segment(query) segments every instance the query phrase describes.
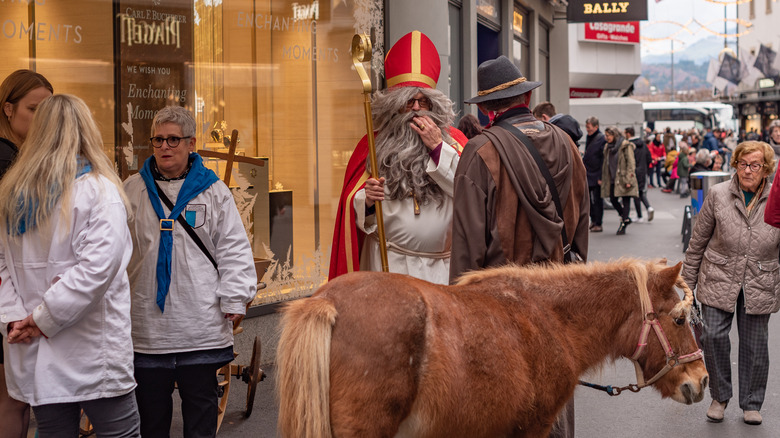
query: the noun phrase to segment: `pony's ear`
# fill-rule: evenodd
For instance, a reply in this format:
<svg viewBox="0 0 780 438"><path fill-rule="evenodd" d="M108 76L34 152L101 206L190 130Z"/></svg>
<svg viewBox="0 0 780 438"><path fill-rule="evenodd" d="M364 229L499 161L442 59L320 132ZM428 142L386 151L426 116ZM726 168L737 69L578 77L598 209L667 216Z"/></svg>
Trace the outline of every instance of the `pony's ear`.
<svg viewBox="0 0 780 438"><path fill-rule="evenodd" d="M662 285L662 290L672 290L675 286L677 279L678 278L682 268L682 262L677 262L679 263L674 266L662 269L658 274L658 282L661 287Z"/></svg>

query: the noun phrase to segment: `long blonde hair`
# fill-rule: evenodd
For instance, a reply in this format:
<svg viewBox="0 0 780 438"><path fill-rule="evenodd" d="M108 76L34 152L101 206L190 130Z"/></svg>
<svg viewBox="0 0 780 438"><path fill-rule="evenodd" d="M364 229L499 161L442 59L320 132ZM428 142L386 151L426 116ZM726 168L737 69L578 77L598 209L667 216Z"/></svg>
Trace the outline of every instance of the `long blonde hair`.
<svg viewBox="0 0 780 438"><path fill-rule="evenodd" d="M79 160L87 160L91 167L89 174L93 177L104 176L116 186L126 208L130 205L123 190L121 181L114 171L114 167L103 151L101 135L88 107L80 98L71 95L61 94L45 98L38 107L32 121L29 132L18 157L0 183L0 227L7 227L10 236L19 236L22 223L27 230L43 226L51 217L56 205L60 202L64 219L70 220L70 199L73 185L80 167Z"/></svg>

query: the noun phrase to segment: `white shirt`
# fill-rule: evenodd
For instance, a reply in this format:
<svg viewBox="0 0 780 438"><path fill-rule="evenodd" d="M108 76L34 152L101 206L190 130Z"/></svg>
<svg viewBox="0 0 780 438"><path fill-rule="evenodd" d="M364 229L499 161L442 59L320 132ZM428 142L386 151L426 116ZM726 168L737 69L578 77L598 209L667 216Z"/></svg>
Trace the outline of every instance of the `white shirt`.
<svg viewBox="0 0 780 438"><path fill-rule="evenodd" d="M87 174L74 181L69 220L60 216L61 209L58 204L47 227L31 229L16 239L11 239L5 231L0 232L0 330L7 337L7 323L24 319L31 313L37 325L46 337L35 337L30 344L4 344L6 376L9 396L33 405L76 402L124 395L134 389L132 340L130 334L130 291L126 268L132 252L131 238L126 223L127 215L118 191L108 179Z"/></svg>
<svg viewBox="0 0 780 438"><path fill-rule="evenodd" d="M148 354L163 354L223 348L233 344L232 322L224 318L225 313L244 314L247 303L255 297L257 281L251 247L231 193L223 181L218 181L190 201L184 211L194 217L193 228L216 261L219 268L219 273L178 222L174 224L170 287L166 299L164 312L156 305L157 285L156 268L160 238L159 219L152 207L143 179L138 173L128 178L124 185L134 213L129 223L134 249L128 269L132 293L133 343L136 352ZM156 181L174 205L183 180ZM171 212L162 204L167 216Z"/></svg>

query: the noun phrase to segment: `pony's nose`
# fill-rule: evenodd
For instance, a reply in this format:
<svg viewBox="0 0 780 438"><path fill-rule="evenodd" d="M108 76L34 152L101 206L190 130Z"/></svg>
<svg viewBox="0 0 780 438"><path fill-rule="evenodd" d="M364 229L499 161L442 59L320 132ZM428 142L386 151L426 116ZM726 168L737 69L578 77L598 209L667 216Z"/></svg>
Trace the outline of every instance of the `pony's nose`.
<svg viewBox="0 0 780 438"><path fill-rule="evenodd" d="M693 403L696 397L696 393L694 389L690 383L685 383L680 386L680 391L685 401L685 404L689 405ZM703 390L701 393L703 394Z"/></svg>
<svg viewBox="0 0 780 438"><path fill-rule="evenodd" d="M701 386L703 392L706 388L707 388L709 379L707 374L701 379Z"/></svg>

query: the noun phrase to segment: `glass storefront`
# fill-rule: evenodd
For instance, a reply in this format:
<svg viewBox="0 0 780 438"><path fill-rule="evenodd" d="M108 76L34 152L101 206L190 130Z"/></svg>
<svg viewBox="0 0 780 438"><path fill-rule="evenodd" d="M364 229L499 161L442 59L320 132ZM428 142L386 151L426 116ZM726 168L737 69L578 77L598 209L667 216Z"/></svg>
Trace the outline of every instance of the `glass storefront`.
<svg viewBox="0 0 780 438"><path fill-rule="evenodd" d="M257 305L307 293L326 280L334 220L346 165L357 141L365 134L362 89L349 51L354 33L371 33L375 42L372 77L380 77L384 32L382 0L113 0L19 0L0 2L0 38L5 55L0 74L3 78L16 69L31 68L49 78L57 93L75 94L87 102L101 128L106 152L114 160L123 178L137 171L152 150L147 139L155 111L166 105L178 104L191 110L197 119L198 149L209 150L222 158L206 158L207 165L223 177L230 140L237 140L236 154L261 160L234 163L230 182L252 241L255 257L274 259L264 279L269 286L258 294Z"/></svg>
<svg viewBox="0 0 780 438"><path fill-rule="evenodd" d="M365 133L362 86L354 67L350 51L353 34L369 34L374 44L370 73L375 89L382 86L385 33L385 0L0 0L0 40L5 60L0 67L0 79L20 68L34 69L48 78L58 93L75 94L86 101L101 129L106 152L123 178L135 173L152 152L149 142L151 122L156 111L167 105L183 105L196 116L198 145L207 166L225 178L231 142L236 142L229 180L257 258L272 259L264 280L269 286L258 293L257 305L307 294L326 281L334 222L346 166L357 142ZM537 16L552 16L549 4L540 12L514 4L512 27L501 28L501 3L496 0L469 0L470 8L476 9L476 23L461 14L466 1L448 0L449 13L424 25L433 33L450 24L444 38L452 47L439 47L441 53L449 53L448 86L461 111L463 98L476 92L474 83L462 84L467 72L472 77L479 63L501 54L501 32L514 33L508 54L526 75L531 73L533 41L530 34ZM541 27L538 74L549 76L549 28ZM412 17L401 16L394 25L404 33L421 25ZM461 48L461 32L477 39L477 56Z"/></svg>

